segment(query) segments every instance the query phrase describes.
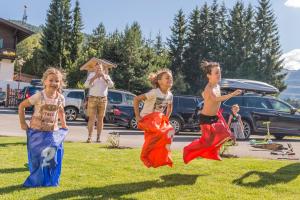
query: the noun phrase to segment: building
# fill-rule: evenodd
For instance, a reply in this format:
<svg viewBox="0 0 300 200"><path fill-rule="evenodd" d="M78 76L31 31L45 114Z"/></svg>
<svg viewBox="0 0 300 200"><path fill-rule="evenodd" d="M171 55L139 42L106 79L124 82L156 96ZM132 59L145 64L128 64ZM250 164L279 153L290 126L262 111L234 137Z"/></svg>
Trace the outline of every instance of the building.
<svg viewBox="0 0 300 200"><path fill-rule="evenodd" d="M34 33L34 32L31 31L25 28L2 18L0 18L0 81L13 81L14 75L14 62L17 56L16 53L16 45L20 42Z"/></svg>

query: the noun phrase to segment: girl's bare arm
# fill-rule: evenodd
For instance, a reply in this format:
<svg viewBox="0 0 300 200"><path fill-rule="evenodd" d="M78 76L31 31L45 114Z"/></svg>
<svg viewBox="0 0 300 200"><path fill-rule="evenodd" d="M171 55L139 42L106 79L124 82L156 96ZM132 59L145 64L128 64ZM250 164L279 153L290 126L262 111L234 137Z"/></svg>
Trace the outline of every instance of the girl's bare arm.
<svg viewBox="0 0 300 200"><path fill-rule="evenodd" d="M170 118L173 108L173 102L172 104L168 104L166 114L167 117Z"/></svg>
<svg viewBox="0 0 300 200"><path fill-rule="evenodd" d="M220 96L216 96L216 95L211 88L205 90L208 90L203 93L207 93L211 100L217 102L221 102L231 98L231 97L236 96L240 94L241 94L242 91L241 90L237 90L233 92L226 95Z"/></svg>
<svg viewBox="0 0 300 200"><path fill-rule="evenodd" d="M136 96L134 99L133 103L135 116L137 121L139 121L141 118L139 108L139 104L141 101L145 101L146 99L146 98L145 94L141 94L143 95Z"/></svg>
<svg viewBox="0 0 300 200"><path fill-rule="evenodd" d="M25 108L32 106L28 99L26 99L20 103L18 109L19 119L20 125L23 130L27 130L29 127L27 123L26 124L25 115Z"/></svg>
<svg viewBox="0 0 300 200"><path fill-rule="evenodd" d="M61 106L59 109L58 113L58 117L61 123L61 127L63 128L67 128L65 115L64 108Z"/></svg>
<svg viewBox="0 0 300 200"><path fill-rule="evenodd" d="M230 115L228 121L228 126L230 126L232 119L232 115Z"/></svg>

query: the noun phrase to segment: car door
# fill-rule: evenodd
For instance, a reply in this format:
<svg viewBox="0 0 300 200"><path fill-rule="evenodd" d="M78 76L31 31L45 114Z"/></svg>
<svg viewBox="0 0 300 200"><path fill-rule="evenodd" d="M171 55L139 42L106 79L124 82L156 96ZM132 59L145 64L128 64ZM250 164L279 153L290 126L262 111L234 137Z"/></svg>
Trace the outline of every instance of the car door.
<svg viewBox="0 0 300 200"><path fill-rule="evenodd" d="M273 127L275 127L277 132L284 134L296 135L300 135L300 115L298 112L294 113L292 113L292 107L285 103L276 99L269 99L270 105L271 103L272 108L277 115L272 122L273 123Z"/></svg>
<svg viewBox="0 0 300 200"><path fill-rule="evenodd" d="M197 104L196 106L196 102L194 98L184 97L179 97L178 100L179 100L178 103L177 111L181 116L185 122L185 123L189 123L193 121L193 117Z"/></svg>
<svg viewBox="0 0 300 200"><path fill-rule="evenodd" d="M108 101L106 110L105 119L108 122L113 122L114 119L113 114L113 107L122 104L123 101L123 97L121 92L112 91L108 91Z"/></svg>
<svg viewBox="0 0 300 200"><path fill-rule="evenodd" d="M270 121L274 121L274 119L277 115L276 113L272 108L270 104L265 97L247 97L245 100L245 104L251 115L253 123L253 127L256 133L257 132L266 132L267 130L266 124L264 122ZM270 129L273 129L274 128L274 124L272 123L270 127Z"/></svg>
<svg viewBox="0 0 300 200"><path fill-rule="evenodd" d="M77 108L79 111L80 109L80 107L84 98L84 92L78 91L70 91L67 95L65 101L66 101L65 104L67 106L73 106Z"/></svg>

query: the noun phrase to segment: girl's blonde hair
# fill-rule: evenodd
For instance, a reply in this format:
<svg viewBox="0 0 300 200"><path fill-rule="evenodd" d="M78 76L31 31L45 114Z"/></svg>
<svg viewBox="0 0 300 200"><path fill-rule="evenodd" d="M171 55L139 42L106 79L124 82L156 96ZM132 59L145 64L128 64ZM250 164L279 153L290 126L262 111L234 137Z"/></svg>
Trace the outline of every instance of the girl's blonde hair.
<svg viewBox="0 0 300 200"><path fill-rule="evenodd" d="M60 83L58 91L61 93L63 88L66 86L65 79L65 73L61 70L60 70L57 68L53 67L49 67L44 73L42 78L42 82L45 88L45 84L44 83L48 76L52 74L57 75L59 77L60 81Z"/></svg>
<svg viewBox="0 0 300 200"><path fill-rule="evenodd" d="M164 74L169 74L172 78L172 74L171 70L170 70L166 68L158 70L156 73L150 73L148 77L148 80L150 80L151 84L154 88L159 88L159 85L158 80L162 80L161 79Z"/></svg>

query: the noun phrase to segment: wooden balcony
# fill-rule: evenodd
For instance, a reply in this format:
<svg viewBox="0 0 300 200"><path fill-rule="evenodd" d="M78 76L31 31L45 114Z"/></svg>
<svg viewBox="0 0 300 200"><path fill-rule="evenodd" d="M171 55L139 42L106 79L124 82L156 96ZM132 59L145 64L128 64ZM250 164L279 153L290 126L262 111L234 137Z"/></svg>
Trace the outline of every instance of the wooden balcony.
<svg viewBox="0 0 300 200"><path fill-rule="evenodd" d="M8 59L14 61L16 57L16 51L13 49L6 48L2 48L1 50L0 48L0 60L3 59Z"/></svg>

